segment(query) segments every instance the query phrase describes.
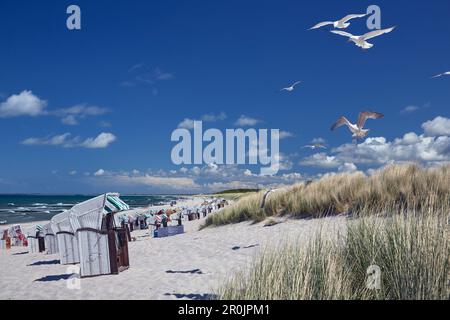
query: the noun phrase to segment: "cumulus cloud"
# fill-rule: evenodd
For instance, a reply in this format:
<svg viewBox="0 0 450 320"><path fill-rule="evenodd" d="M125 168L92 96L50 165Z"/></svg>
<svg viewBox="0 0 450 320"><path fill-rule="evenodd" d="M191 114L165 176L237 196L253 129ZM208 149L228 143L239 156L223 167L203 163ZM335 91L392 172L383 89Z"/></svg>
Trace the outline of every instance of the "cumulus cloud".
<svg viewBox="0 0 450 320"><path fill-rule="evenodd" d="M348 173L352 173L357 171L358 170L357 166L353 163L352 163L347 162L340 166L339 166L338 170L339 172Z"/></svg>
<svg viewBox="0 0 450 320"><path fill-rule="evenodd" d="M90 106L81 104L83 105L78 105L53 111L52 113L57 116L61 117L62 123L69 125L77 125L79 122L79 120L88 116L97 116L105 114L109 112L108 108L104 108L96 106Z"/></svg>
<svg viewBox="0 0 450 320"><path fill-rule="evenodd" d="M69 143L70 133L64 133L66 134L57 135L47 138L28 138L20 142L24 145L46 145L57 146L64 145L68 143Z"/></svg>
<svg viewBox="0 0 450 320"><path fill-rule="evenodd" d="M414 113L420 110L430 108L431 106L431 104L429 103L427 103L422 106L412 105L410 105L406 107L399 112L404 115L405 115L409 114Z"/></svg>
<svg viewBox="0 0 450 320"><path fill-rule="evenodd" d="M295 135L293 133L286 131L281 130L279 133L279 139L283 139L295 137Z"/></svg>
<svg viewBox="0 0 450 320"><path fill-rule="evenodd" d="M68 108L49 110L46 109L48 102L33 94L32 91L24 90L19 94L10 96L8 99L0 104L0 118L6 118L24 116L31 116L33 117L46 115L49 116L55 116L61 118L61 122L68 125L77 125L80 119L90 116L100 116L110 111L108 109L96 106L90 106L82 104L73 106Z"/></svg>
<svg viewBox="0 0 450 320"><path fill-rule="evenodd" d="M192 119L190 118L186 118L178 124L178 128L182 128L187 129L189 130L194 128L194 121L213 122L221 121L226 119L227 115L223 112L222 112L218 114L212 114L214 113L202 115L199 120Z"/></svg>
<svg viewBox="0 0 450 320"><path fill-rule="evenodd" d="M320 137L318 137L311 140L312 145L313 144L319 144L324 145L326 144L326 140Z"/></svg>
<svg viewBox="0 0 450 320"><path fill-rule="evenodd" d="M64 133L66 134L57 135L49 137L43 138L36 138L34 137L28 138L22 141L21 144L29 146L46 146L44 145L53 146L61 146L66 148L81 147L93 149L98 149L107 147L117 139L112 133L100 133L97 137L93 138L88 138L83 140L79 137L72 137L70 133Z"/></svg>
<svg viewBox="0 0 450 320"><path fill-rule="evenodd" d="M426 122L422 125L422 127L426 135L432 136L436 136L441 135L450 136L450 119L440 116L439 116L434 119Z"/></svg>
<svg viewBox="0 0 450 320"><path fill-rule="evenodd" d="M81 145L81 146L92 149L106 148L107 147L117 139L115 135L111 133L101 133L95 138L89 138L84 141Z"/></svg>
<svg viewBox="0 0 450 320"><path fill-rule="evenodd" d="M41 99L28 90L23 90L20 94L12 95L5 101L0 104L0 118L4 118L22 116L33 116L33 117L45 114L45 108L47 105L46 101Z"/></svg>
<svg viewBox="0 0 450 320"><path fill-rule="evenodd" d="M235 165L206 165L202 166L195 166L189 169L183 166L180 170L159 170L155 172L126 172L122 171L114 172L108 171L96 176L86 178L93 183L109 186L126 187L132 190L142 190L141 187L149 187L149 190L157 190L169 192L209 192L218 191L226 189L245 188L264 188L285 186L302 180L302 174L294 172L276 176L262 176L252 173L250 169L245 169Z"/></svg>
<svg viewBox="0 0 450 320"><path fill-rule="evenodd" d="M330 156L325 153L317 153L315 154L307 157L301 160L299 164L302 166L313 167L328 169L338 168L341 164L340 160L338 159L334 156Z"/></svg>
<svg viewBox="0 0 450 320"><path fill-rule="evenodd" d="M253 118L243 115L241 115L237 121L235 123L236 126L243 127L250 126L254 126L257 124L262 122L261 120Z"/></svg>
<svg viewBox="0 0 450 320"><path fill-rule="evenodd" d="M194 122L195 120L188 118L186 118L178 124L178 128L187 129L189 130L194 128Z"/></svg>
<svg viewBox="0 0 450 320"><path fill-rule="evenodd" d="M97 177L104 176L106 172L104 171L106 170L100 169L98 170L94 173L95 174L93 175Z"/></svg>
<svg viewBox="0 0 450 320"><path fill-rule="evenodd" d="M337 168L342 171L350 169L353 171L353 165L376 166L381 166L392 163L416 162L426 165L430 165L445 164L450 162L450 120L443 117L438 117L433 120L425 122L422 126L424 133L419 135L413 132L406 133L402 137L389 141L384 137L372 137L365 139L362 143L356 144L347 143L331 150L331 154L319 153L305 158L300 161L300 165L313 167L326 168Z"/></svg>

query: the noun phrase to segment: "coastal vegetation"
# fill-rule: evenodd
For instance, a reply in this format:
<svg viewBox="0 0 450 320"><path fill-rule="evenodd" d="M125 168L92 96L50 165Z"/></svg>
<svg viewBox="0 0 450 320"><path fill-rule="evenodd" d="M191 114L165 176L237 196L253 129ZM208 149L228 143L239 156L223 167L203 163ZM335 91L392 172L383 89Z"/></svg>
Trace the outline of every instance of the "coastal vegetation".
<svg viewBox="0 0 450 320"><path fill-rule="evenodd" d="M233 205L209 217L205 226L216 226L245 221L257 222L282 216L293 218L319 218L342 214L346 215L345 224L334 232L323 229L307 241L286 241L264 248L247 268L231 275L217 290L217 295L222 299L395 299L449 299L450 249L449 223L450 205L450 165L425 169L415 164L388 166L368 176L361 173L327 175L314 182L297 184L271 193L261 207L264 191L246 196ZM369 283L375 275L379 283L374 286Z"/></svg>

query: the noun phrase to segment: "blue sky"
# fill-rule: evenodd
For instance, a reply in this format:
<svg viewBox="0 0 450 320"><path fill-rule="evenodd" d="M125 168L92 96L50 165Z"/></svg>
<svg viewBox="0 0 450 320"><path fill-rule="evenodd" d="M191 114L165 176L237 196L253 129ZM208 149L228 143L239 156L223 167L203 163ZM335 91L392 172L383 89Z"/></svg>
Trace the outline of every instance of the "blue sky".
<svg viewBox="0 0 450 320"><path fill-rule="evenodd" d="M233 187L274 185L293 182L331 172L360 170L366 173L392 162L416 161L426 165L438 165L450 161L449 110L450 77L430 79L432 75L450 70L450 1L402 1L220 1L1 1L0 8L0 193L95 193L113 189L125 193L193 192ZM292 137L281 140L283 170L275 177L258 177L254 167L179 167L172 164L169 153L175 144L169 140L171 133L185 119L211 119L204 126L222 129L236 127L236 120L243 115L256 121L255 128L276 128L291 133ZM370 40L375 46L365 51L329 32L330 27L309 31L310 27L320 21L337 20L350 13L364 13L372 3L381 7L382 27L398 27L391 33ZM351 136L345 127L331 133L330 126L342 114L355 121L359 111L370 109L386 114L382 120L369 120L370 137L356 145L351 145ZM79 5L82 12L82 30L70 31L66 28L66 8L71 4ZM368 32L364 19L354 19L347 31L357 35ZM300 147L318 138L325 139L328 150L312 151ZM297 80L304 81L293 93L279 92L281 88ZM24 107L33 106L35 114L14 112Z"/></svg>

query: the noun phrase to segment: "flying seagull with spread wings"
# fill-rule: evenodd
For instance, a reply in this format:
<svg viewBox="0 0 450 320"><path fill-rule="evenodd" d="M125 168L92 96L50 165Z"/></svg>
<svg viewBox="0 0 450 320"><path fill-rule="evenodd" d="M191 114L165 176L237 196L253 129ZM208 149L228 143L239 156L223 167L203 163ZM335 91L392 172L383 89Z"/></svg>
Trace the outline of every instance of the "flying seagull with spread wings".
<svg viewBox="0 0 450 320"><path fill-rule="evenodd" d="M323 144L317 143L316 144L306 145L301 148L308 148L312 150L319 149L328 149Z"/></svg>
<svg viewBox="0 0 450 320"><path fill-rule="evenodd" d="M380 113L376 112L368 111L362 111L359 115L357 124L352 124L347 118L343 116L338 119L336 123L335 122L331 128L332 131L339 127L343 125L347 125L349 129L352 133L352 137L355 139L361 139L367 136L370 130L368 129L363 129L364 126L367 119L378 119L384 117L384 115Z"/></svg>
<svg viewBox="0 0 450 320"><path fill-rule="evenodd" d="M431 78L436 78L444 76L450 75L450 71L448 71L434 76Z"/></svg>
<svg viewBox="0 0 450 320"><path fill-rule="evenodd" d="M329 21L321 22L310 28L309 30L317 29L327 25L333 25L334 28L339 29L344 29L351 25L348 21L355 18L361 18L367 16L367 14L350 14L339 20L335 21Z"/></svg>
<svg viewBox="0 0 450 320"><path fill-rule="evenodd" d="M281 89L280 91L286 91L290 92L294 91L295 87L302 82L300 81L296 81L298 82L293 83L291 86L287 87Z"/></svg>
<svg viewBox="0 0 450 320"><path fill-rule="evenodd" d="M349 38L349 41L354 42L356 46L360 47L364 49L369 49L373 47L373 44L372 44L366 41L370 39L384 34L389 33L395 29L395 27L391 27L391 28L376 30L367 33L363 35L353 35L347 32L342 31L338 30L331 30L332 33L347 37Z"/></svg>

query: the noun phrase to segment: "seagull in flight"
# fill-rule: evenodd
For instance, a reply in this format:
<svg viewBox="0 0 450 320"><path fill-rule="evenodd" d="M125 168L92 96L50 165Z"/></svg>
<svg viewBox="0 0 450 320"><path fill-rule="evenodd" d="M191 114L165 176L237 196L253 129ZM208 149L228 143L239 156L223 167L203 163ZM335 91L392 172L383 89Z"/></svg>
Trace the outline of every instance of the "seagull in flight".
<svg viewBox="0 0 450 320"><path fill-rule="evenodd" d="M280 91L286 91L290 92L294 91L295 87L296 86L302 82L300 81L296 81L298 82L293 83L291 86L287 87L281 89Z"/></svg>
<svg viewBox="0 0 450 320"><path fill-rule="evenodd" d="M450 71L448 71L434 76L431 78L436 78L444 76L450 75Z"/></svg>
<svg viewBox="0 0 450 320"><path fill-rule="evenodd" d="M321 22L317 24L308 30L310 30L317 29L327 25L333 25L334 28L339 29L344 29L351 25L348 21L355 18L361 18L367 16L367 14L350 14L339 20L335 21L329 21Z"/></svg>
<svg viewBox="0 0 450 320"><path fill-rule="evenodd" d="M366 41L370 39L381 35L387 33L389 33L395 29L395 26L390 28L371 31L363 35L353 35L347 32L338 30L332 30L329 32L343 36L348 37L350 41L354 42L356 46L360 47L363 49L369 49L373 47L373 44L372 44Z"/></svg>
<svg viewBox="0 0 450 320"><path fill-rule="evenodd" d="M308 148L312 150L319 149L328 149L323 144L317 143L316 144L306 145L301 148Z"/></svg>
<svg viewBox="0 0 450 320"><path fill-rule="evenodd" d="M336 123L335 122L331 128L332 132L337 128L343 125L347 125L347 126L352 133L352 137L355 139L361 139L367 136L370 130L368 129L363 129L364 126L367 119L378 119L384 117L384 115L380 113L376 112L368 111L362 111L359 115L357 124L352 124L347 118L343 116L338 119Z"/></svg>

